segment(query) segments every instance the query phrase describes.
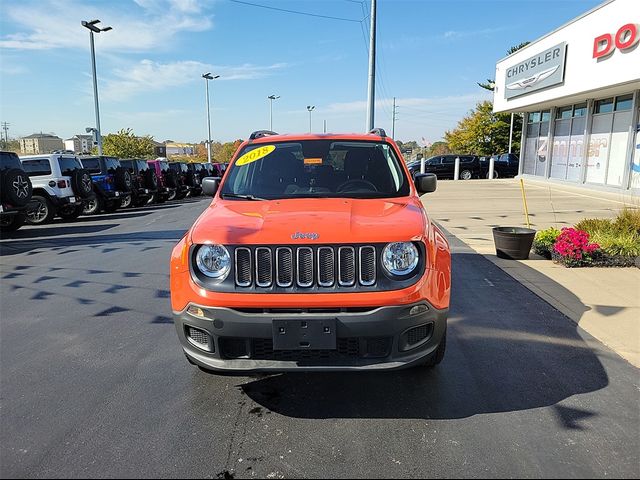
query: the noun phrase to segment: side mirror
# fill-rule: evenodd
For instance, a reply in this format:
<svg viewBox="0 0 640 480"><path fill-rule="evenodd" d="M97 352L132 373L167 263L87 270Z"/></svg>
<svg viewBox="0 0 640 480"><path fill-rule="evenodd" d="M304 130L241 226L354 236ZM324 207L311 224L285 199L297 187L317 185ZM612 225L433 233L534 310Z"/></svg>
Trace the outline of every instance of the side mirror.
<svg viewBox="0 0 640 480"><path fill-rule="evenodd" d="M435 174L429 173L422 174L418 173L415 177L415 185L417 190L420 195L427 193L431 193L436 191L437 185L437 178Z"/></svg>
<svg viewBox="0 0 640 480"><path fill-rule="evenodd" d="M216 193L219 186L220 177L205 177L202 181L202 186L203 194L209 196L213 197Z"/></svg>

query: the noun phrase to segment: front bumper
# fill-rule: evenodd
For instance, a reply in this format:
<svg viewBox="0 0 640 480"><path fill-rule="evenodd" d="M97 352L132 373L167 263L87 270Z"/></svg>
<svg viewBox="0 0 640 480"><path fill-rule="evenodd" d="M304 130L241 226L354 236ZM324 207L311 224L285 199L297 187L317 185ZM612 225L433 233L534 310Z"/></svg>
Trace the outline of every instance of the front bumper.
<svg viewBox="0 0 640 480"><path fill-rule="evenodd" d="M306 310L302 313L291 313L272 311L261 313L218 307L200 307L205 318L190 314L187 310L173 313L176 329L186 355L192 362L209 370L234 373L300 371L352 371L391 370L405 368L422 363L434 353L445 333L448 309L440 310L423 301L418 303L400 306L374 307L370 309L338 309L328 312L318 309ZM273 350L273 320L291 320L311 322L321 320L335 320L337 344L337 350ZM189 326L208 334L208 344L202 344L202 335L198 333L201 343L196 343L188 333ZM419 305L422 311L410 315L411 308Z"/></svg>

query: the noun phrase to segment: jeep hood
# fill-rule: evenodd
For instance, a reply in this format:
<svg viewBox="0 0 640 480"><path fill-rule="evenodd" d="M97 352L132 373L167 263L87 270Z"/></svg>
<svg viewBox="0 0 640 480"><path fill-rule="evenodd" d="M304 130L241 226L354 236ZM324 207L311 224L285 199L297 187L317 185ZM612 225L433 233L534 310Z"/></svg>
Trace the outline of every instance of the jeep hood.
<svg viewBox="0 0 640 480"><path fill-rule="evenodd" d="M347 199L343 198L313 199L291 199L264 201L229 200L215 199L196 222L191 231L191 242L196 243L214 243L230 245L245 244L287 244L367 243L418 240L423 236L428 221L419 199L415 197L403 197L395 199Z"/></svg>

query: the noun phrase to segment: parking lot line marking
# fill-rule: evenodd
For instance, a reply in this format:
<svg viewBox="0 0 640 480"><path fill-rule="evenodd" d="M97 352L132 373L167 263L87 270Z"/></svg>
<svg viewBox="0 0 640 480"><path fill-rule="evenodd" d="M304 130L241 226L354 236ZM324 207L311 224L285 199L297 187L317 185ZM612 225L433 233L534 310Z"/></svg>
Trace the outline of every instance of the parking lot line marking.
<svg viewBox="0 0 640 480"><path fill-rule="evenodd" d="M489 279L485 278L484 277L485 283L486 281L488 285L492 287L496 287L495 286Z"/></svg>

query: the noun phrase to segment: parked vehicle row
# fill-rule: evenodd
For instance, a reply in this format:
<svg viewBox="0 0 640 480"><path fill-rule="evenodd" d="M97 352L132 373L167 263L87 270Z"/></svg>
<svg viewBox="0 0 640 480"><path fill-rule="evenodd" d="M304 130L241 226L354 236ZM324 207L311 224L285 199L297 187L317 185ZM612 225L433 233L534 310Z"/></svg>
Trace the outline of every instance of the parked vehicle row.
<svg viewBox="0 0 640 480"><path fill-rule="evenodd" d="M16 230L25 223L36 225L50 223L56 216L69 220L85 215L114 212L118 209L198 196L202 193L201 180L206 177L221 177L224 171L220 164L170 162L162 158L153 160L133 159L120 159L109 156L79 156L64 153L24 156L20 157L12 152L1 152L0 177L2 202L0 210L0 230L5 231Z"/></svg>
<svg viewBox="0 0 640 480"><path fill-rule="evenodd" d="M485 156L448 154L434 156L425 160L425 173L434 173L440 179L453 179L455 174L455 162L457 157L460 157L459 172L459 179L464 180L469 180L475 178L489 178L489 169L491 156ZM506 153L505 154L493 156L494 160L494 171L493 178L499 178L512 177L518 174L519 160L518 155ZM408 163L407 165L413 177L420 172L421 166L421 160L416 160Z"/></svg>

